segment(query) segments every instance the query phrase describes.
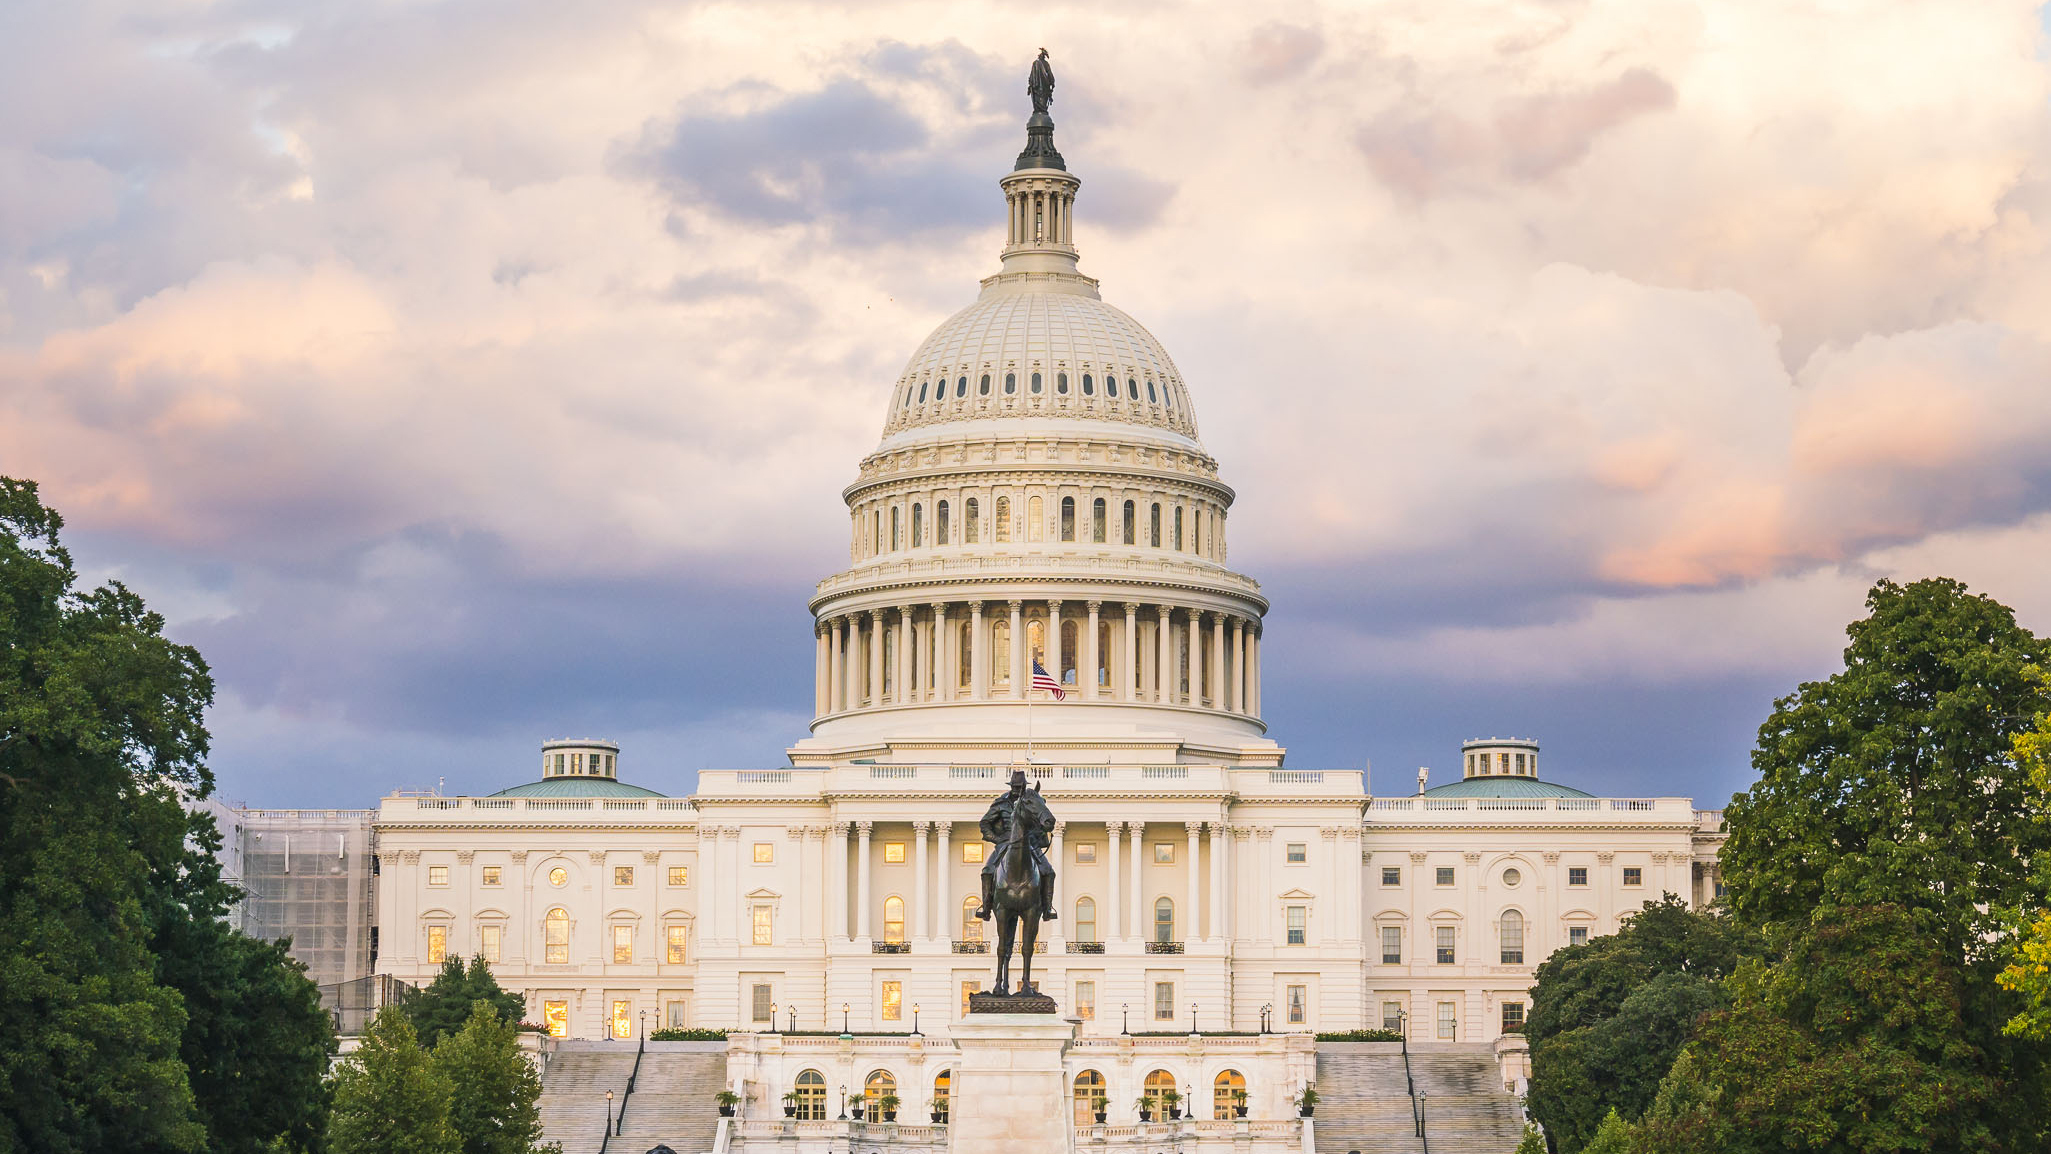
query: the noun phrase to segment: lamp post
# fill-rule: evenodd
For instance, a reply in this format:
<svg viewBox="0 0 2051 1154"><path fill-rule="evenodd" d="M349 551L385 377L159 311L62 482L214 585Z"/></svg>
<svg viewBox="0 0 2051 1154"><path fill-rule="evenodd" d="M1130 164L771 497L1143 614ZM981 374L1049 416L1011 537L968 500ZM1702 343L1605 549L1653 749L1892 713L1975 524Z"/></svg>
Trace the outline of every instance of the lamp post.
<svg viewBox="0 0 2051 1154"><path fill-rule="evenodd" d="M795 1007L794 1004L787 1007L787 1013L789 1021L788 1032L795 1033Z"/></svg>
<svg viewBox="0 0 2051 1154"><path fill-rule="evenodd" d="M606 1133L610 1134L613 1126L612 1117L612 1104L614 1097L614 1093L611 1089L607 1089L604 1093L607 1108Z"/></svg>
<svg viewBox="0 0 2051 1154"><path fill-rule="evenodd" d="M912 1008L914 1016L912 1034L916 1036L920 1034L919 1023L920 1005L915 1002Z"/></svg>
<svg viewBox="0 0 2051 1154"><path fill-rule="evenodd" d="M843 1002L843 1034L846 1035L851 1033L849 1026L849 1016L851 1008L849 1003Z"/></svg>
<svg viewBox="0 0 2051 1154"><path fill-rule="evenodd" d="M1399 1009L1397 1014L1398 1026L1402 1048L1401 1052L1407 1055L1407 1011Z"/></svg>
<svg viewBox="0 0 2051 1154"><path fill-rule="evenodd" d="M1192 1002L1191 1005L1192 1025L1191 1032L1192 1035L1199 1033L1198 1026L1198 1003Z"/></svg>
<svg viewBox="0 0 2051 1154"><path fill-rule="evenodd" d="M1129 1034L1129 1005L1125 1003L1121 1003L1121 1034Z"/></svg>
<svg viewBox="0 0 2051 1154"><path fill-rule="evenodd" d="M848 1102L845 1083L839 1087L840 1100L841 1104L840 1107L839 1120L845 1120L848 1118L847 1107Z"/></svg>
<svg viewBox="0 0 2051 1154"><path fill-rule="evenodd" d="M647 1023L648 1011L644 1009L639 1012L641 1034L641 1038L645 1042L647 1035Z"/></svg>
<svg viewBox="0 0 2051 1154"><path fill-rule="evenodd" d="M1260 1032L1263 1034L1269 1032L1269 1020L1273 1008L1271 1003L1267 1003L1262 1006L1260 1010Z"/></svg>
<svg viewBox="0 0 2051 1154"><path fill-rule="evenodd" d="M779 1009L778 1003L772 1002L770 1019L771 1025L771 1032L774 1032L774 1022Z"/></svg>

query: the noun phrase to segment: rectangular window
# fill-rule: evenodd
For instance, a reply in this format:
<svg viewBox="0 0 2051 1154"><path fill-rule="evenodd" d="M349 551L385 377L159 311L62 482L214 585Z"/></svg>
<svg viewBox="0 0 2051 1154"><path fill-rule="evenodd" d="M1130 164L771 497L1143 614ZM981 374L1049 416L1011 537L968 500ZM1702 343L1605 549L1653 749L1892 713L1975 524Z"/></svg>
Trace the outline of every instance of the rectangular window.
<svg viewBox="0 0 2051 1154"><path fill-rule="evenodd" d="M665 1003L664 1016L665 1025L671 1028L683 1028L687 1027L686 1003L681 1000L672 1000Z"/></svg>
<svg viewBox="0 0 2051 1154"><path fill-rule="evenodd" d="M760 864L772 863L774 859L773 843L765 842L753 843L753 862Z"/></svg>
<svg viewBox="0 0 2051 1154"><path fill-rule="evenodd" d="M772 945L772 909L768 904L754 906L752 910L752 942L756 945Z"/></svg>
<svg viewBox="0 0 2051 1154"><path fill-rule="evenodd" d="M1521 965L1524 961L1524 924L1521 916L1513 916L1515 912L1510 910L1499 923L1500 951L1500 963L1506 965Z"/></svg>
<svg viewBox="0 0 2051 1154"><path fill-rule="evenodd" d="M631 887L634 883L634 871L632 866L615 866L613 873L613 885L621 887Z"/></svg>
<svg viewBox="0 0 2051 1154"><path fill-rule="evenodd" d="M428 867L428 885L436 887L446 887L449 883L449 868L445 865L433 865Z"/></svg>
<svg viewBox="0 0 2051 1154"><path fill-rule="evenodd" d="M610 1036L616 1040L627 1040L634 1038L634 1028L631 1002L626 1000L613 1000L609 1026Z"/></svg>
<svg viewBox="0 0 2051 1154"><path fill-rule="evenodd" d="M1454 964L1456 960L1455 953L1455 928L1448 926L1436 927L1436 963L1441 964Z"/></svg>
<svg viewBox="0 0 2051 1154"><path fill-rule="evenodd" d="M984 861L985 845L982 841L964 841L961 847L961 861L966 864L979 864Z"/></svg>
<svg viewBox="0 0 2051 1154"><path fill-rule="evenodd" d="M1585 926L1573 926L1568 929L1569 946L1585 945L1589 939L1589 928Z"/></svg>
<svg viewBox="0 0 2051 1154"><path fill-rule="evenodd" d="M1307 863L1307 843L1287 843L1285 848L1286 862L1290 864L1302 864Z"/></svg>
<svg viewBox="0 0 2051 1154"><path fill-rule="evenodd" d="M481 952L487 963L499 963L502 959L503 926L495 924L487 924L480 927Z"/></svg>
<svg viewBox="0 0 2051 1154"><path fill-rule="evenodd" d="M545 921L545 964L557 965L568 963L569 953L569 922L567 916L555 916L564 912L557 908Z"/></svg>
<svg viewBox="0 0 2051 1154"><path fill-rule="evenodd" d="M681 888L688 886L689 870L687 866L670 866L667 872L669 886Z"/></svg>
<svg viewBox="0 0 2051 1154"><path fill-rule="evenodd" d="M1381 931L1382 963L1393 965L1402 964L1402 928L1398 926L1383 926Z"/></svg>
<svg viewBox="0 0 2051 1154"><path fill-rule="evenodd" d="M1286 991L1287 1023L1294 1025L1307 1024L1307 985L1288 985Z"/></svg>
<svg viewBox="0 0 2051 1154"><path fill-rule="evenodd" d="M1403 1003L1396 1001L1382 1001L1382 1030L1402 1032L1403 1026Z"/></svg>
<svg viewBox="0 0 2051 1154"><path fill-rule="evenodd" d="M751 992L751 1021L766 1022L772 1019L774 1012L774 999L772 986L767 983L754 983Z"/></svg>
<svg viewBox="0 0 2051 1154"><path fill-rule="evenodd" d="M1439 1040L1457 1040L1456 1002L1437 1002L1437 1036Z"/></svg>
<svg viewBox="0 0 2051 1154"><path fill-rule="evenodd" d="M1175 845L1171 842L1154 843L1153 850L1153 861L1157 864L1172 864L1175 859Z"/></svg>
<svg viewBox="0 0 2051 1154"><path fill-rule="evenodd" d="M1455 885L1455 867L1436 867L1436 886L1449 887Z"/></svg>
<svg viewBox="0 0 2051 1154"><path fill-rule="evenodd" d="M567 1037L567 1001L559 1000L550 1000L543 1003L543 1023L548 1035L559 1039Z"/></svg>
<svg viewBox="0 0 2051 1154"><path fill-rule="evenodd" d="M685 964L687 960L687 927L682 925L671 925L666 928L666 959L669 964Z"/></svg>
<svg viewBox="0 0 2051 1154"><path fill-rule="evenodd" d="M884 1021L894 1022L902 1020L902 981L888 980L881 983L881 995L882 1017Z"/></svg>
<svg viewBox="0 0 2051 1154"><path fill-rule="evenodd" d="M633 927L628 925L614 925L613 930L613 962L617 964L627 964L633 962Z"/></svg>
<svg viewBox="0 0 2051 1154"><path fill-rule="evenodd" d="M1080 864L1094 864L1097 860L1097 845L1093 843L1077 843L1075 847L1075 863Z"/></svg>
<svg viewBox="0 0 2051 1154"><path fill-rule="evenodd" d="M1502 1032L1507 1033L1522 1032L1525 1016L1525 1004L1520 1001L1507 1001L1502 1004Z"/></svg>
<svg viewBox="0 0 2051 1154"><path fill-rule="evenodd" d="M1386 887L1401 886L1401 867L1384 867L1381 873L1382 885Z"/></svg>
<svg viewBox="0 0 2051 1154"><path fill-rule="evenodd" d="M1090 980L1076 982L1074 989L1074 1009L1077 1017L1085 1021L1095 1020L1096 998L1095 982Z"/></svg>
<svg viewBox="0 0 2051 1154"><path fill-rule="evenodd" d="M447 927L436 925L427 927L427 962L438 965L446 961Z"/></svg>
<svg viewBox="0 0 2051 1154"><path fill-rule="evenodd" d="M481 873L481 885L495 887L501 885L501 867L493 865L483 866Z"/></svg>
<svg viewBox="0 0 2051 1154"><path fill-rule="evenodd" d="M960 983L960 1015L965 1018L969 1012L971 996L981 992L982 986L980 980L965 980Z"/></svg>
<svg viewBox="0 0 2051 1154"><path fill-rule="evenodd" d="M1174 984L1170 982L1155 982L1154 987L1154 1018L1158 1021L1172 1021L1174 1017Z"/></svg>
<svg viewBox="0 0 2051 1154"><path fill-rule="evenodd" d="M1569 867L1568 872L1567 885L1577 887L1584 887L1588 885L1588 871L1586 867Z"/></svg>
<svg viewBox="0 0 2051 1154"><path fill-rule="evenodd" d="M903 864L906 860L906 845L902 842L885 842L884 847L884 861L888 864Z"/></svg>
<svg viewBox="0 0 2051 1154"><path fill-rule="evenodd" d="M1285 908L1287 945L1307 945L1307 907L1300 905L1292 905Z"/></svg>
<svg viewBox="0 0 2051 1154"><path fill-rule="evenodd" d="M1643 869L1638 867L1625 867L1622 872L1623 876L1623 886L1632 887L1643 885Z"/></svg>

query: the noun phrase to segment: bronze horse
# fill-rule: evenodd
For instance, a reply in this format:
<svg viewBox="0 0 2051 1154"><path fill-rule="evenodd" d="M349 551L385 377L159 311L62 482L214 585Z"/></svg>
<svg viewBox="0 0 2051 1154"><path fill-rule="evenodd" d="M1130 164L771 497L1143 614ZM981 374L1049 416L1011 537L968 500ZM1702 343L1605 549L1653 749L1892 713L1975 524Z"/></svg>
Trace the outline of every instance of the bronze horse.
<svg viewBox="0 0 2051 1154"><path fill-rule="evenodd" d="M994 913L998 935L996 976L993 994L1010 995L1010 959L1014 943L1023 922L1022 968L1018 994L1038 992L1031 978L1032 957L1035 949L1048 880L1036 861L1027 836L1026 805L1014 806L1003 843L998 845L995 858Z"/></svg>

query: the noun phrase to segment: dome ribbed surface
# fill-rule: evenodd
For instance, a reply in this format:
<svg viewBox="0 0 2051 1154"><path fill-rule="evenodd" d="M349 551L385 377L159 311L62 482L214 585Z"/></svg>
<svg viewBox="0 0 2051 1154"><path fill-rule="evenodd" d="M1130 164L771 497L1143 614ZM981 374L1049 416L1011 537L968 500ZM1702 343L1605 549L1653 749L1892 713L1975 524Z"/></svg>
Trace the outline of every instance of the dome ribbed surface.
<svg viewBox="0 0 2051 1154"><path fill-rule="evenodd" d="M1194 440L1198 434L1188 395L1171 359L1159 341L1132 317L1098 298L1067 291L1017 291L986 295L942 323L914 353L893 394L885 434L962 419L994 417L1069 417L1115 421L1174 432ZM1040 392L1031 391L1031 376L1041 374ZM1006 392L1006 375L1013 376L1012 391ZM1061 392L1061 375L1067 376L1067 392Z"/></svg>
<svg viewBox="0 0 2051 1154"><path fill-rule="evenodd" d="M539 797L572 798L597 797L631 798L666 797L656 791L600 777L563 776L527 783L502 790L490 795L494 797Z"/></svg>
<svg viewBox="0 0 2051 1154"><path fill-rule="evenodd" d="M1422 796L1434 798L1584 798L1595 796L1574 788L1545 782L1530 778L1488 776L1470 778L1425 790Z"/></svg>

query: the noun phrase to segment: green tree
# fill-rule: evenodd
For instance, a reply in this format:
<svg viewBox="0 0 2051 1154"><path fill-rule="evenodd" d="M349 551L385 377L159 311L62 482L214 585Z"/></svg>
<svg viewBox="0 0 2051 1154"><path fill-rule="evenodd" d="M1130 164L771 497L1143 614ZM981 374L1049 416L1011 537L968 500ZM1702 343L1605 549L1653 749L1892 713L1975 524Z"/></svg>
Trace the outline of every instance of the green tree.
<svg viewBox="0 0 2051 1154"><path fill-rule="evenodd" d="M2003 1028L2010 1036L2041 1042L2051 1041L2051 909L2045 908L2045 896L2051 892L2051 854L2038 860L2038 901L2014 912L2012 933L2013 951L2007 967L1997 976L2001 986L2020 995L2020 1006ZM2012 747L2016 760L2030 777L2032 818L2042 825L2051 826L2051 709L2039 708L2031 729L2015 737ZM2031 671L2031 680L2043 689L2051 680L2041 667Z"/></svg>
<svg viewBox="0 0 2051 1154"><path fill-rule="evenodd" d="M342 1061L335 1077L333 1106L326 1133L331 1154L457 1154L463 1148L451 1120L452 1085L421 1046L407 1017L391 1007L380 1012L365 1033L361 1047Z"/></svg>
<svg viewBox="0 0 2051 1154"><path fill-rule="evenodd" d="M1583 1149L1586 1154L1629 1154L1633 1149L1631 1127L1620 1115L1617 1109L1611 1108L1602 1118L1589 1142Z"/></svg>
<svg viewBox="0 0 2051 1154"><path fill-rule="evenodd" d="M1536 971L1531 1014L1525 1030L1533 1058L1527 1106L1561 1151L1571 1154L1592 1142L1607 1113L1616 1112L1629 1122L1650 1107L1662 1080L1701 1015L1728 1004L1721 982L1745 958L1764 949L1759 940L1719 913L1692 910L1671 894L1626 919L1617 933L1554 952Z"/></svg>
<svg viewBox="0 0 2051 1154"><path fill-rule="evenodd" d="M1516 1149L1514 1154L1548 1154L1543 1134L1538 1128L1527 1123L1522 1137Z"/></svg>
<svg viewBox="0 0 2051 1154"><path fill-rule="evenodd" d="M520 1048L517 1026L503 1019L488 1003L479 1000L461 1031L448 1035L433 1051L434 1063L452 1088L451 1122L459 1137L461 1154L532 1154L542 1135L536 1103L541 1089L535 1069Z"/></svg>
<svg viewBox="0 0 2051 1154"><path fill-rule="evenodd" d="M474 1004L481 1001L486 1003L503 1022L518 1024L524 1011L524 1003L520 995L501 989L481 955L471 960L467 967L459 956L449 955L433 982L409 996L404 1003L404 1009L422 1044L430 1049L439 1044L442 1038L462 1029L471 1017Z"/></svg>

